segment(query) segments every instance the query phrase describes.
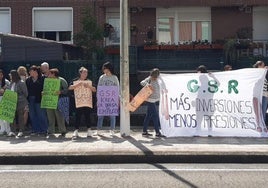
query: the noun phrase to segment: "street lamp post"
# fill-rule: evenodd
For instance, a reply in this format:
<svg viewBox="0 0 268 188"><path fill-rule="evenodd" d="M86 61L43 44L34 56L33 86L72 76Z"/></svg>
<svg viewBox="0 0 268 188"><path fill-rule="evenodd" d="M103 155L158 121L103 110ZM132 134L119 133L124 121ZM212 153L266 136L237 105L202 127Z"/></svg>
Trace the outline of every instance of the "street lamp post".
<svg viewBox="0 0 268 188"><path fill-rule="evenodd" d="M128 33L129 35L128 26L128 0L120 0L120 100L120 132L121 136L129 136L130 134L130 116L129 111L127 107L127 105L129 101L129 50Z"/></svg>

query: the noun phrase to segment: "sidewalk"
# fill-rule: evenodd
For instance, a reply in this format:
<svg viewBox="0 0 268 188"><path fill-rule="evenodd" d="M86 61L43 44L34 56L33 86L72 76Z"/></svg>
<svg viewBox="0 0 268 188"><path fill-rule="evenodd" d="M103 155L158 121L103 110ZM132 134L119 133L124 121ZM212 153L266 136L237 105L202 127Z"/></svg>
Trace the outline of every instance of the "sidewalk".
<svg viewBox="0 0 268 188"><path fill-rule="evenodd" d="M131 135L128 137L121 137L118 129L112 138L107 130L103 130L101 136L94 136L90 138L86 138L86 132L79 132L80 137L74 140L72 138L72 132L68 133L64 139L58 135L54 138L47 138L44 136L26 136L22 138L11 138L4 136L0 136L0 164L32 164L85 163L131 163L144 162L148 163L159 162L237 162L253 162L257 163L268 162L268 142L267 138L256 138L212 137L187 137L167 138L143 137L141 134L141 128L131 129Z"/></svg>

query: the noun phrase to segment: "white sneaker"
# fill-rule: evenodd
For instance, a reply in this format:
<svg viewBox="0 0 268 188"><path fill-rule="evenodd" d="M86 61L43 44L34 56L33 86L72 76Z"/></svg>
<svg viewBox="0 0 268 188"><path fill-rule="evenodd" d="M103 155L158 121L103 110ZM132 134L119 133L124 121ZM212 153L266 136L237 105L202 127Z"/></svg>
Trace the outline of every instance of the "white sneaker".
<svg viewBox="0 0 268 188"><path fill-rule="evenodd" d="M96 130L93 134L93 136L98 136L99 134L98 130Z"/></svg>
<svg viewBox="0 0 268 188"><path fill-rule="evenodd" d="M114 136L115 132L114 134L114 130L110 130L110 136Z"/></svg>
<svg viewBox="0 0 268 188"><path fill-rule="evenodd" d="M78 130L76 129L73 134L73 137L78 137Z"/></svg>
<svg viewBox="0 0 268 188"><path fill-rule="evenodd" d="M9 132L7 136L9 137L16 136L14 132Z"/></svg>
<svg viewBox="0 0 268 188"><path fill-rule="evenodd" d="M17 136L18 137L22 137L23 136L23 132L19 132Z"/></svg>
<svg viewBox="0 0 268 188"><path fill-rule="evenodd" d="M91 137L92 135L91 129L89 128L87 132L87 137Z"/></svg>

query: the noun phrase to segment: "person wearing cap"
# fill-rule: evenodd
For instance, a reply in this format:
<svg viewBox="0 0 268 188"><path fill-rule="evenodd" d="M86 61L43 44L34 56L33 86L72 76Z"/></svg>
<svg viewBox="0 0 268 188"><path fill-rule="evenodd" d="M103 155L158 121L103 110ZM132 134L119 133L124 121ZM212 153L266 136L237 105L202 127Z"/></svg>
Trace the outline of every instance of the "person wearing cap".
<svg viewBox="0 0 268 188"><path fill-rule="evenodd" d="M164 137L160 132L160 128L159 117L156 103L158 103L160 99L160 87L158 81L159 75L160 77L160 72L158 68L154 68L150 73L150 75L139 83L143 86L147 86L148 85L153 91L153 92L146 101L147 109L146 115L143 124L143 130L142 135L145 136L153 136L147 131L148 127L149 123L152 119L155 131L155 136L158 137Z"/></svg>

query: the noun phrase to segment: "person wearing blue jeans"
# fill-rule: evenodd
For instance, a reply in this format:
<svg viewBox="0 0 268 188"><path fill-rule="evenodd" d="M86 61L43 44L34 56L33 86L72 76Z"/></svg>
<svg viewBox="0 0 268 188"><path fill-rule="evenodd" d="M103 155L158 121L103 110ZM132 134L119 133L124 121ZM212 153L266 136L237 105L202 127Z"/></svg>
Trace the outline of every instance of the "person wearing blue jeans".
<svg viewBox="0 0 268 188"><path fill-rule="evenodd" d="M160 134L159 127L159 121L157 107L155 103L147 102L146 103L147 107L147 111L143 124L143 131L144 135L149 135L148 131L147 133L148 126L150 122L151 119L153 122L154 127L156 134Z"/></svg>
<svg viewBox="0 0 268 188"><path fill-rule="evenodd" d="M154 121L153 122L154 127L156 135L155 133L156 138L157 137L163 137L159 130L160 128L159 118L158 111L156 103L159 101L160 97L160 87L158 82L158 78L160 74L160 72L158 68L154 68L150 73L150 76L149 76L143 80L142 80L140 84L143 86L149 86L153 91L153 92L146 101L147 108L147 112L143 123L143 131L142 135L145 136L149 136L153 135L147 132L149 131L147 131L150 120Z"/></svg>
<svg viewBox="0 0 268 188"><path fill-rule="evenodd" d="M115 129L116 120L116 116L109 116L110 120L110 129L113 130ZM98 116L97 128L99 131L102 127L103 122L104 118L104 116Z"/></svg>
<svg viewBox="0 0 268 188"><path fill-rule="evenodd" d="M48 126L48 122L46 113L46 109L42 109L40 103L36 102L36 97L34 96L29 96L28 100L29 102L29 114L31 119L32 133L35 134L46 134L47 132Z"/></svg>
<svg viewBox="0 0 268 188"><path fill-rule="evenodd" d="M41 103L42 93L44 82L44 77L42 77L40 67L33 65L32 65L29 70L30 76L26 79L26 83L29 95L28 94L29 108L29 112L31 123L32 129L32 133L35 134L46 134L48 129L48 121L46 113L46 109L42 109L41 107Z"/></svg>
<svg viewBox="0 0 268 188"><path fill-rule="evenodd" d="M119 82L117 77L114 73L114 69L112 64L109 62L103 63L102 70L104 74L100 76L97 87L101 86L105 86L109 87L110 86L114 86L118 87L118 91L119 89ZM114 133L116 121L116 116L112 115L110 115L110 135L113 136L114 136ZM105 116L99 115L98 114L97 130L94 134L94 135L98 135L98 130L100 130L102 126L104 117ZM118 99L119 101L119 98Z"/></svg>

